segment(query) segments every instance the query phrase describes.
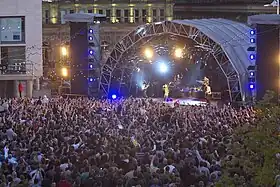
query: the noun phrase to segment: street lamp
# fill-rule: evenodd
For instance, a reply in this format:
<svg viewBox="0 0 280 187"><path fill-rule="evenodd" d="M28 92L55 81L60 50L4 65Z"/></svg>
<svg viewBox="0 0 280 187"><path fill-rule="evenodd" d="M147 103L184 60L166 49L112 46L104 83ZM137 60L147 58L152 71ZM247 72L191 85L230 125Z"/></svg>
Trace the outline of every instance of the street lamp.
<svg viewBox="0 0 280 187"><path fill-rule="evenodd" d="M61 52L62 56L67 56L68 52L67 54L67 49L64 45L62 48L61 46Z"/></svg>
<svg viewBox="0 0 280 187"><path fill-rule="evenodd" d="M61 70L61 75L64 77L68 77L68 69L65 67L64 66Z"/></svg>

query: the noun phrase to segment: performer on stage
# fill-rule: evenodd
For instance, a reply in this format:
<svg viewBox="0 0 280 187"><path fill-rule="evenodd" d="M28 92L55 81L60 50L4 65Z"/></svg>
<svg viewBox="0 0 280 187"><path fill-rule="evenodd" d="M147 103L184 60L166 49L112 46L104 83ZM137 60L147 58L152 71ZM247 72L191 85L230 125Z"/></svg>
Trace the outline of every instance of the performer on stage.
<svg viewBox="0 0 280 187"><path fill-rule="evenodd" d="M206 99L208 103L210 103L210 99L212 94L210 84L209 86L210 82L209 84L209 79L206 77L204 77L203 82L204 91L205 95L205 99Z"/></svg>
<svg viewBox="0 0 280 187"><path fill-rule="evenodd" d="M149 84L144 81L143 84L142 88L143 92L143 97L145 98L149 97L147 95L147 90L149 86Z"/></svg>
<svg viewBox="0 0 280 187"><path fill-rule="evenodd" d="M203 82L204 87L205 86L209 86L209 79L206 77L204 77Z"/></svg>
<svg viewBox="0 0 280 187"><path fill-rule="evenodd" d="M205 99L206 99L208 103L210 103L210 99L212 94L210 84L209 78L205 77L204 77L202 81L196 81L202 84L203 90L205 95Z"/></svg>
<svg viewBox="0 0 280 187"><path fill-rule="evenodd" d="M167 100L169 95L169 86L166 84L163 85L164 96L164 100Z"/></svg>

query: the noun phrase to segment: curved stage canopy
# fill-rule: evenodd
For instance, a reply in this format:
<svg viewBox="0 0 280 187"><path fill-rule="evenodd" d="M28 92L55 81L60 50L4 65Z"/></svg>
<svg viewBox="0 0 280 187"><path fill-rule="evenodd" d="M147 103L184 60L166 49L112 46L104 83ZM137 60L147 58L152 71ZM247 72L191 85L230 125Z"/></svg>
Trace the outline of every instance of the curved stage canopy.
<svg viewBox="0 0 280 187"><path fill-rule="evenodd" d="M143 25L132 31L120 40L115 46L111 54L102 68L100 80L100 90L103 90L107 94L109 94L112 75L113 70L119 66L123 54L133 46L136 45L141 45L156 36L162 34L170 34L188 38L193 40L202 48L210 52L213 56L227 79L228 87L230 91L230 100L234 101L242 99L244 101L250 94L248 87L248 66L255 64L248 57L247 49L253 45L250 42L250 28L244 24L220 18L218 19L205 19L183 20L166 21Z"/></svg>

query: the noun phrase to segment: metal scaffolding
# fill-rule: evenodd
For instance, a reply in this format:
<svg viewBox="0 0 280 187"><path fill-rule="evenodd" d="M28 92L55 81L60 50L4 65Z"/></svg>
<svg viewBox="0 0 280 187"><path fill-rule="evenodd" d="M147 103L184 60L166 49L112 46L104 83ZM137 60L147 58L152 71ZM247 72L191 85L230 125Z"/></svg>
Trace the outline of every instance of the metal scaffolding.
<svg viewBox="0 0 280 187"><path fill-rule="evenodd" d="M241 82L240 74L237 70L235 66L223 49L221 45L217 43L203 32L195 26L182 23L182 24L172 21L165 21L163 22L143 25L132 31L122 38L115 46L106 62L101 69L101 73L99 87L99 91L108 97L110 90L111 83L113 78L112 76L114 71L121 70L120 77L113 79L119 81L120 89L127 84L123 81L132 79L132 73L125 73L128 71L132 72L126 63L122 58L126 52L135 46L139 46L143 45L157 36L164 34L168 34L186 38L193 40L197 45L206 50L213 56L224 75L225 75L229 92L230 101L237 101L238 98L242 98L242 95L247 94L243 91L242 91L244 83ZM129 87L131 86L127 85Z"/></svg>

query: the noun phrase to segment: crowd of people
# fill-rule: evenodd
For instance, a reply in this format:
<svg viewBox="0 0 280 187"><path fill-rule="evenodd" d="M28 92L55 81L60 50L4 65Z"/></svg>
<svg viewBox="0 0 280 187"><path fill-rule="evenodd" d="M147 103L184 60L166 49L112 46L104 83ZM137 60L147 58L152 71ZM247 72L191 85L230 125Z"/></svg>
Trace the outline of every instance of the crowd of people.
<svg viewBox="0 0 280 187"><path fill-rule="evenodd" d="M254 112L251 107L236 109L229 106L218 107L213 105L201 106L177 106L171 107L158 100L133 98L116 100L93 100L82 98L71 99L67 98L46 98L37 100L33 99L23 98L19 99L1 99L4 111L0 113L0 167L0 187L23 187L27 186L36 187L118 187L190 187L201 187L214 186L221 176L221 160L228 156L226 145L231 143L231 134L234 128L247 122L254 118Z"/></svg>

